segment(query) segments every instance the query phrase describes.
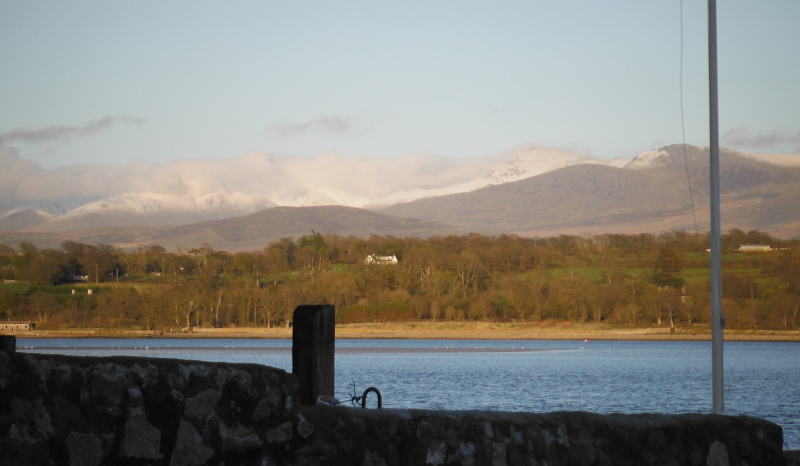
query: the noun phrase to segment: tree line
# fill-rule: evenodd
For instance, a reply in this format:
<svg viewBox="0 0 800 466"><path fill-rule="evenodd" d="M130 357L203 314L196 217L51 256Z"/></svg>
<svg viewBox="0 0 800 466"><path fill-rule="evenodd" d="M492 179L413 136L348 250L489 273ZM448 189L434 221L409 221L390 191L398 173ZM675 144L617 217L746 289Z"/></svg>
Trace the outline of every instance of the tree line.
<svg viewBox="0 0 800 466"><path fill-rule="evenodd" d="M711 312L708 285L708 236L677 232L630 235L617 234L531 238L508 235L493 237L476 235L422 238L372 237L365 238L327 235L314 231L298 239L284 238L258 251L231 253L207 245L182 253L167 252L162 246L142 246L134 250L65 241L60 249L39 249L25 241L16 248L0 244L0 277L11 283L0 284L0 319L36 321L39 328L78 327L117 327L155 330L200 327L241 327L289 325L293 309L300 304L334 304L338 323L406 321L454 321L461 320L598 323L620 326L657 326L677 328L707 323ZM795 329L800 304L800 240L778 240L763 232L732 230L723 236L723 251L734 251L742 244L766 244L781 250L762 254L726 253L723 263L723 304L729 328L754 329ZM398 265L363 265L368 254L397 255Z"/></svg>

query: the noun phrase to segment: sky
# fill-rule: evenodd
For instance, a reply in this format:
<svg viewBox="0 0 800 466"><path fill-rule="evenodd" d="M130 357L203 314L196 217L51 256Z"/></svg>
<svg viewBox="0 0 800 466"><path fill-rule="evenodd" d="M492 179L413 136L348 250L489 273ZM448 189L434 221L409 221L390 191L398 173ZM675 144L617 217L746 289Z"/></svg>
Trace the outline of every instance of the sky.
<svg viewBox="0 0 800 466"><path fill-rule="evenodd" d="M331 153L344 158L399 158L417 155L459 160L486 157L529 146L554 148L602 158L632 157L650 149L681 142L681 1L429 1L382 2L368 1L170 1L60 2L0 0L0 144L22 161L47 170L78 166L180 163L195 160L233 160L253 151L288 158L312 158ZM730 0L719 2L720 131L723 147L759 153L800 153L800 2L793 0ZM686 143L708 146L707 14L705 1L683 0L683 99Z"/></svg>

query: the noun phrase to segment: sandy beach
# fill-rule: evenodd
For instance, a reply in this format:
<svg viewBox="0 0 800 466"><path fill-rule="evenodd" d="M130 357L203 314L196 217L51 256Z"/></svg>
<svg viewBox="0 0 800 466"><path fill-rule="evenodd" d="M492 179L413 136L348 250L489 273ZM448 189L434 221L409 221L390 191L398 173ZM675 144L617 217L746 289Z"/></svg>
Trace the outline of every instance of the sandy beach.
<svg viewBox="0 0 800 466"><path fill-rule="evenodd" d="M357 324L336 325L336 337L340 339L446 339L469 340L607 340L668 341L702 341L711 339L709 327L699 326L671 329L667 327L643 328L616 328L600 324L559 324L466 322L416 322ZM291 339L293 328L281 327L268 328L197 328L190 332L159 329L154 331L121 329L70 329L22 331L13 334L19 338L240 338ZM800 341L800 330L786 331L773 330L759 331L725 330L725 339L729 341Z"/></svg>

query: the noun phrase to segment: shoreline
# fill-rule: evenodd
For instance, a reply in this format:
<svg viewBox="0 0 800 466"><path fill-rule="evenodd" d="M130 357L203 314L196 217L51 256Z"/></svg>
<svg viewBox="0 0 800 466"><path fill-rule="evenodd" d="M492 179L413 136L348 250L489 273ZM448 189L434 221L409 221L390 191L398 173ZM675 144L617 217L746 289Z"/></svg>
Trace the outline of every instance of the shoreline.
<svg viewBox="0 0 800 466"><path fill-rule="evenodd" d="M711 331L706 327L678 328L671 332L669 327L637 328L611 328L602 324L583 324L569 325L559 324L463 322L422 322L343 324L336 326L336 339L353 339L492 340L610 340L651 341L711 341ZM201 339L292 339L292 328L285 327L267 328L199 328L189 332L174 332L158 330L70 329L18 331L10 334L20 338L104 338ZM773 330L725 330L725 341L800 342L800 330L787 331Z"/></svg>

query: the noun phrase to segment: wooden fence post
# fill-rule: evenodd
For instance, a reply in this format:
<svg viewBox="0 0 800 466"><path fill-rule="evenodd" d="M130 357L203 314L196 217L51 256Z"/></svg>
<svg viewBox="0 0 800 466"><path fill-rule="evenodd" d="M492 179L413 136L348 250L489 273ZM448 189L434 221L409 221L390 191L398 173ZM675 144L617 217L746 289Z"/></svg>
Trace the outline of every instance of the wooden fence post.
<svg viewBox="0 0 800 466"><path fill-rule="evenodd" d="M0 335L0 351L5 352L9 355L15 354L16 349L16 337L9 335Z"/></svg>
<svg viewBox="0 0 800 466"><path fill-rule="evenodd" d="M300 398L303 405L316 405L317 398L322 395L333 396L334 388L335 319L335 309L333 305L301 305L294 310L293 321L292 372L298 378L300 387Z"/></svg>

